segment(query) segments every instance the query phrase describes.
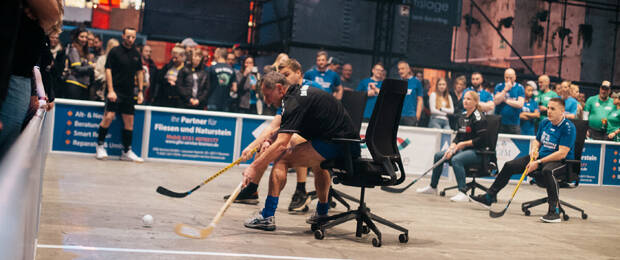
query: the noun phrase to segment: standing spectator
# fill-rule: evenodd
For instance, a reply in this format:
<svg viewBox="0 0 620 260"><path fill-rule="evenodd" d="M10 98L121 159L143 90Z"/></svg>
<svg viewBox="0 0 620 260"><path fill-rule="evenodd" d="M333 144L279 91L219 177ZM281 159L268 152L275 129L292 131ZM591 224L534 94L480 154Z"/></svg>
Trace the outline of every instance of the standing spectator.
<svg viewBox="0 0 620 260"><path fill-rule="evenodd" d="M527 84L525 88L525 99L523 107L519 117L520 117L520 135L528 135L533 136L536 134L535 129L535 121L540 117L540 113L538 107L538 105L534 97L534 92L535 88L531 84Z"/></svg>
<svg viewBox="0 0 620 260"><path fill-rule="evenodd" d="M99 56L95 65L95 70L94 72L95 76L95 80L91 89L94 90L93 93L90 93L91 100L104 100L104 96L105 88L107 88L105 81L106 77L106 66L105 68L107 58L111 50L115 47L119 46L118 40L112 38L107 41L106 47L105 55Z"/></svg>
<svg viewBox="0 0 620 260"><path fill-rule="evenodd" d="M402 80L408 80L408 89L407 94L404 101L403 108L401 116L400 124L410 126L416 126L421 116L423 104L423 90L420 81L413 77L409 64L406 61L402 60L398 62L398 72Z"/></svg>
<svg viewBox="0 0 620 260"><path fill-rule="evenodd" d="M583 119L583 110L585 106L585 103L583 103L579 102L579 97L580 93L579 86L575 84L571 84L570 87L570 95L578 101L578 107L576 115L577 120L578 119Z"/></svg>
<svg viewBox="0 0 620 260"><path fill-rule="evenodd" d="M283 63L284 61L289 59L289 58L288 54L284 53L279 53L271 66L271 71L278 71L279 64ZM264 71L264 74L268 73L268 71Z"/></svg>
<svg viewBox="0 0 620 260"><path fill-rule="evenodd" d="M223 48L217 48L215 54L216 64L210 67L210 76L211 82L209 91L207 95L207 110L212 111L221 111L228 112L230 104L231 94L236 95L237 91L236 73L232 67L226 63L227 50Z"/></svg>
<svg viewBox="0 0 620 260"><path fill-rule="evenodd" d="M240 112L253 114L257 113L256 109L256 105L258 98L257 85L260 78L260 74L258 73L258 69L255 65L253 57L247 56L244 61L240 71L237 74L240 79L238 84L239 88L239 104Z"/></svg>
<svg viewBox="0 0 620 260"><path fill-rule="evenodd" d="M589 127L588 132L588 136L593 139L598 140L605 140L607 134L604 128L605 127L603 122L614 109L614 100L609 98L610 92L610 81L603 81L599 89L599 94L591 97L587 99L584 109L584 113L588 115L584 118L589 121L588 122Z"/></svg>
<svg viewBox="0 0 620 260"><path fill-rule="evenodd" d="M141 60L144 72L145 70L144 77L144 90L145 100L150 102L153 88L152 90L151 86L156 85L154 84L158 74L158 70L154 62L151 58L151 54L152 50L150 45L144 45L137 47L141 54Z"/></svg>
<svg viewBox="0 0 620 260"><path fill-rule="evenodd" d="M104 117L101 122L98 132L96 151L96 158L102 160L108 159L107 153L104 144L108 129L115 117L116 113L120 113L123 121L122 142L123 147L120 159L122 160L136 162L143 162L143 159L137 156L131 149L133 130L134 115L136 100L138 105L144 101L143 90L143 79L144 73L140 59L141 55L135 47L136 31L134 28L124 28L122 32L122 44L112 49L108 54L106 61L106 79L107 89L104 113ZM135 87L137 77L138 88L137 97Z"/></svg>
<svg viewBox="0 0 620 260"><path fill-rule="evenodd" d="M450 125L452 129L457 129L455 128L459 126L457 121L464 108L463 107L463 98L466 92L466 77L462 75L457 77L454 81L453 86L449 93L451 96L454 106L454 111L453 115L448 115Z"/></svg>
<svg viewBox="0 0 620 260"><path fill-rule="evenodd" d="M176 86L178 90L180 99L180 106L184 108L200 109L201 111L206 105L206 95L208 91L210 82L209 73L204 68L202 52L193 52L189 66L185 66L179 71L176 82Z"/></svg>
<svg viewBox="0 0 620 260"><path fill-rule="evenodd" d="M495 113L501 115L501 121L499 131L500 133L515 134L520 134L520 118L519 116L523 106L525 94L524 93L524 87L520 84L516 82L516 72L511 68L505 69L504 78L505 82L500 83L495 86L494 95L495 93L494 100L496 106Z"/></svg>
<svg viewBox="0 0 620 260"><path fill-rule="evenodd" d="M424 78L424 69L420 69L415 72L415 76L421 83L423 91L422 90L423 96L422 95L423 101L423 107L420 119L417 125L420 126L425 127L429 125L431 114L429 100L430 85L430 81L429 80Z"/></svg>
<svg viewBox="0 0 620 260"><path fill-rule="evenodd" d="M342 69L341 82L344 91L352 91L355 85L352 78L353 69L351 63L347 63L342 66Z"/></svg>
<svg viewBox="0 0 620 260"><path fill-rule="evenodd" d="M63 78L63 74L65 67L65 53L62 45L59 40L59 32L54 32L49 35L50 45L50 49L53 59L53 63L50 72L51 81L53 86L56 97L65 97L63 92L65 85Z"/></svg>
<svg viewBox="0 0 620 260"><path fill-rule="evenodd" d="M607 137L608 139L616 142L620 141L620 135L619 137L620 131L620 92L616 92L611 95L613 99L613 103L615 106L614 110L607 116Z"/></svg>
<svg viewBox="0 0 620 260"><path fill-rule="evenodd" d="M364 79L360 82L356 90L359 91L366 92L368 97L366 103L363 118L365 120L369 120L372 114L376 101L379 92L383 81L382 77L384 69L383 65L379 62L373 66L372 73L371 77Z"/></svg>
<svg viewBox="0 0 620 260"><path fill-rule="evenodd" d="M161 69L161 73L158 73L156 80L151 80L152 84L150 94L151 99L149 102L157 106L173 106L172 98L175 94L176 89L174 87L176 84L176 79L179 70L183 68L186 58L184 49L179 46L172 48L170 61Z"/></svg>
<svg viewBox="0 0 620 260"><path fill-rule="evenodd" d="M434 128L450 130L451 129L447 115L452 115L454 112L454 104L447 88L447 82L445 78L441 78L437 80L435 91L429 96L429 104L431 113L431 117L429 123L429 128Z"/></svg>
<svg viewBox="0 0 620 260"><path fill-rule="evenodd" d="M95 60L100 56L104 54L103 43L100 35L96 34L94 35L93 44L93 52L95 56Z"/></svg>
<svg viewBox="0 0 620 260"><path fill-rule="evenodd" d="M240 84L241 74L240 70L235 68L235 64L237 63L237 59L234 53L227 53L226 56L226 64L227 64L232 68L233 68L235 75L235 83L236 83L238 87ZM232 94L231 92L230 100L228 106L228 111L236 113L239 109L239 95L238 97L239 92Z"/></svg>
<svg viewBox="0 0 620 260"><path fill-rule="evenodd" d="M198 45L193 39L188 37L189 38L185 38L181 43L181 47L184 49L186 57L192 58L192 53L193 51Z"/></svg>
<svg viewBox="0 0 620 260"><path fill-rule="evenodd" d="M235 61L233 65L233 68L238 71L242 71L243 64L245 61L246 56L244 50L242 49L240 44L234 44L232 48L234 56L235 56Z"/></svg>
<svg viewBox="0 0 620 260"><path fill-rule="evenodd" d="M536 101L538 102L539 108L541 114L540 121L543 121L547 116L547 109L548 103L552 98L560 96L554 91L550 89L550 78L546 75L541 75L538 79L539 93L536 97Z"/></svg>
<svg viewBox="0 0 620 260"><path fill-rule="evenodd" d="M310 80L315 82L322 86L322 89L327 92L330 93L339 100L342 98L342 91L343 91L339 75L335 72L328 69L327 65L328 65L327 59L328 55L326 51L318 51L316 59L316 66L309 70L304 73L304 79Z"/></svg>
<svg viewBox="0 0 620 260"><path fill-rule="evenodd" d="M328 69L335 72L340 76L342 73L342 64L340 60L338 58L334 57L330 57L328 60Z"/></svg>
<svg viewBox="0 0 620 260"><path fill-rule="evenodd" d="M576 117L577 112L578 108L578 101L570 95L570 88L571 82L569 81L564 81L560 84L555 86L558 93L562 99L565 103L565 114L566 118L573 119L577 118Z"/></svg>
<svg viewBox="0 0 620 260"><path fill-rule="evenodd" d="M88 50L88 33L85 28L80 27L73 30L73 39L66 49L67 63L68 70L65 81L66 85L65 93L67 98L87 100L89 97L89 88L94 77L94 63L87 60Z"/></svg>
<svg viewBox="0 0 620 260"><path fill-rule="evenodd" d="M495 104L493 101L493 95L489 92L483 87L484 79L480 72L474 72L471 76L471 87L466 89L464 92L471 91L471 90L476 91L479 95L480 100L479 105L479 111L484 112L482 113L489 114L495 108Z"/></svg>

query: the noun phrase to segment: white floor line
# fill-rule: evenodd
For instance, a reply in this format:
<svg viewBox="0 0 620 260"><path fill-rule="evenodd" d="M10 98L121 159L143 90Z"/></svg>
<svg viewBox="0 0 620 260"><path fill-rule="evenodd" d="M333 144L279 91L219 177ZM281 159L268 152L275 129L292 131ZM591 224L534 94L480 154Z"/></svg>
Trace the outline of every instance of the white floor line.
<svg viewBox="0 0 620 260"><path fill-rule="evenodd" d="M238 257L263 258L272 259L312 260L341 260L343 259L327 258L297 257L295 256L282 256L270 255L252 254L230 253L213 252L195 251L162 250L148 249L120 248L96 247L68 245L52 245L40 244L36 247L41 248L56 249L90 251L99 251L118 252L137 253L160 254L187 255L198 255L215 256Z"/></svg>

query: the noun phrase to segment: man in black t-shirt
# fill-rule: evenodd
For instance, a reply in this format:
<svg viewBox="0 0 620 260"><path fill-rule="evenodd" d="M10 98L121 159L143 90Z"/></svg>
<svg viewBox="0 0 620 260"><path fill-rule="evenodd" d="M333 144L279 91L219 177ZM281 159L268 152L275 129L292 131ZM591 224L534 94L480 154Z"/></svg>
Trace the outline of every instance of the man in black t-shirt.
<svg viewBox="0 0 620 260"><path fill-rule="evenodd" d="M212 111L221 111L228 112L231 99L231 93L236 95L237 89L236 74L233 68L226 63L226 55L227 57L226 49L222 48L218 48L215 52L216 64L209 68L211 81L209 93L207 95L207 110Z"/></svg>
<svg viewBox="0 0 620 260"><path fill-rule="evenodd" d="M142 66L140 53L134 46L136 35L136 30L132 28L124 28L122 36L122 44L112 49L108 54L105 67L106 69L106 84L107 82L104 117L100 124L96 149L96 158L102 160L108 159L107 153L104 147L104 143L107 132L110 125L114 119L117 112L121 113L124 127L122 131L122 141L123 149L120 160L139 162L144 162L131 149L134 115L134 107L135 103L141 104L144 100L143 93L143 86L144 72ZM135 83L138 83L138 92L136 96Z"/></svg>
<svg viewBox="0 0 620 260"><path fill-rule="evenodd" d="M258 169L265 168L269 163L274 162L270 177L269 190L264 209L253 217L245 222L245 227L271 231L275 230L275 221L274 214L277 207L279 195L286 182L287 169L291 167L311 167L315 175L315 184L319 200L315 214L307 222L311 224L316 223L328 213L328 195L330 184L330 174L319 166L322 161L343 156L345 149L340 145L329 141L334 138L359 138L358 134L354 130L352 121L342 104L330 94L320 89L308 86L291 85L281 73L271 72L264 77L261 90L266 103L282 107L282 118L277 137L269 147L258 155L255 160L244 172L244 186L258 177ZM298 134L308 141L292 147L288 145L294 133ZM359 156L360 149L359 144L355 144L350 147L355 156Z"/></svg>

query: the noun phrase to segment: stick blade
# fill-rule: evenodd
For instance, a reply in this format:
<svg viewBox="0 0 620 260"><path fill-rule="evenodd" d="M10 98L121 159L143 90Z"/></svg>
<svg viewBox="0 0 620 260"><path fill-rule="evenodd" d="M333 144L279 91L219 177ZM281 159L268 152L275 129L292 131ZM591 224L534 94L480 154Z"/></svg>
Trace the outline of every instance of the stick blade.
<svg viewBox="0 0 620 260"><path fill-rule="evenodd" d="M407 189L405 188L401 188L401 189L389 187L387 186L383 186L382 185L381 190L392 193L401 193L405 191Z"/></svg>
<svg viewBox="0 0 620 260"><path fill-rule="evenodd" d="M196 228L185 224L180 223L176 225L174 230L176 234L177 234L184 237L195 239L203 239L210 235L213 231L214 230L214 226L210 225L203 229Z"/></svg>
<svg viewBox="0 0 620 260"><path fill-rule="evenodd" d="M179 193L172 191L169 190L161 186L159 186L156 190L156 192L169 197L181 198L185 197L190 193Z"/></svg>
<svg viewBox="0 0 620 260"><path fill-rule="evenodd" d="M489 216L492 218L497 218L501 217L505 214L506 210L505 208L503 211L499 212L489 211Z"/></svg>

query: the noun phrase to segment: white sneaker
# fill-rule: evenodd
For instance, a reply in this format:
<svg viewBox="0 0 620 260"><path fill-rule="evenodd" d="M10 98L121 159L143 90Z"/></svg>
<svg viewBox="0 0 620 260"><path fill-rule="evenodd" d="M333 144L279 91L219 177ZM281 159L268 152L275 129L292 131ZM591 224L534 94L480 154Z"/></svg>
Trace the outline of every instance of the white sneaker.
<svg viewBox="0 0 620 260"><path fill-rule="evenodd" d="M437 190L436 188L432 188L430 185L423 188L419 188L415 191L418 193L427 194L431 194L435 195L437 194Z"/></svg>
<svg viewBox="0 0 620 260"><path fill-rule="evenodd" d="M127 151L129 152L120 151L122 152L120 159L121 160L126 161L130 161L140 163L144 162L144 160L136 155L132 150Z"/></svg>
<svg viewBox="0 0 620 260"><path fill-rule="evenodd" d="M108 157L107 151L106 150L103 145L96 145L96 159L102 160L106 160Z"/></svg>
<svg viewBox="0 0 620 260"><path fill-rule="evenodd" d="M451 201L456 202L467 202L469 201L469 197L464 193L463 192L459 192L458 194L450 198Z"/></svg>

